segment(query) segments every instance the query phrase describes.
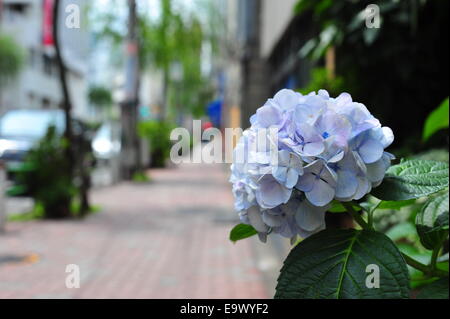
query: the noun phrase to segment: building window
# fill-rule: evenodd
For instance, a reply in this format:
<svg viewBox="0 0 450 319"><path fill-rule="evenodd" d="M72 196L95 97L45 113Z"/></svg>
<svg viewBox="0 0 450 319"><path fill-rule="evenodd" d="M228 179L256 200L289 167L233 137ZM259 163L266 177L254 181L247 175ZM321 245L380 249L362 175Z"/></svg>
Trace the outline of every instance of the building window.
<svg viewBox="0 0 450 319"><path fill-rule="evenodd" d="M16 3L14 4L4 4L4 14L5 20L9 22L13 22L24 15L25 13L26 5L28 4L22 3Z"/></svg>
<svg viewBox="0 0 450 319"><path fill-rule="evenodd" d="M34 108L35 106L35 98L36 98L33 92L29 92L28 95L29 104L29 108Z"/></svg>
<svg viewBox="0 0 450 319"><path fill-rule="evenodd" d="M43 54L43 67L44 73L50 76L54 75L56 66L55 63L55 59L45 54Z"/></svg>
<svg viewBox="0 0 450 319"><path fill-rule="evenodd" d="M47 98L42 98L42 108L45 109L49 109L50 107L50 100Z"/></svg>
<svg viewBox="0 0 450 319"><path fill-rule="evenodd" d="M32 68L36 67L37 63L37 53L35 49L34 48L30 48L29 51L29 63Z"/></svg>

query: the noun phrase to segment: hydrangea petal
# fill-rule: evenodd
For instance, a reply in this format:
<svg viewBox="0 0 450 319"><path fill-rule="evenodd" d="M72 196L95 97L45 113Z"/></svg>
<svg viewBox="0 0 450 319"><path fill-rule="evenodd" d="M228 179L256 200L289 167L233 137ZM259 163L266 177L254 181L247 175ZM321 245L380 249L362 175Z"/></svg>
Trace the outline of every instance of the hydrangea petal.
<svg viewBox="0 0 450 319"><path fill-rule="evenodd" d="M272 174L275 179L280 183L284 183L286 180L286 176L289 168L285 167L275 166L277 167L272 167Z"/></svg>
<svg viewBox="0 0 450 319"><path fill-rule="evenodd" d="M358 187L356 192L353 197L353 200L359 200L362 198L371 191L372 186L370 182L367 178L359 176L357 177L358 183Z"/></svg>
<svg viewBox="0 0 450 319"><path fill-rule="evenodd" d="M382 158L380 160L376 162L371 164L367 164L367 178L373 183L379 182L380 181L384 178L386 170L386 167Z"/></svg>
<svg viewBox="0 0 450 319"><path fill-rule="evenodd" d="M298 181L296 188L302 191L307 192L311 191L313 189L315 180L316 179L314 175L312 174L304 174Z"/></svg>
<svg viewBox="0 0 450 319"><path fill-rule="evenodd" d="M256 231L261 232L267 232L269 228L268 227L263 221L262 218L259 208L255 206L254 206L247 210L247 216L250 223L255 229Z"/></svg>
<svg viewBox="0 0 450 319"><path fill-rule="evenodd" d="M265 105L257 110L256 117L257 115L257 122L262 126L260 127L266 128L270 127L273 125L277 125L281 122L282 118L281 116L281 112L277 107L270 103L268 103Z"/></svg>
<svg viewBox="0 0 450 319"><path fill-rule="evenodd" d="M274 99L280 107L283 110L287 110L292 109L299 104L299 100L300 94L291 90L285 89L284 89L280 91L274 96Z"/></svg>
<svg viewBox="0 0 450 319"><path fill-rule="evenodd" d="M278 206L287 202L291 196L292 190L285 187L279 183L270 175L266 175L265 177L261 178L259 187L256 191L256 197L257 201L261 208L266 209L270 209Z"/></svg>
<svg viewBox="0 0 450 319"><path fill-rule="evenodd" d="M289 169L287 172L286 177L287 175L285 186L288 188L294 188L297 183L299 177L299 173L297 170L293 169Z"/></svg>
<svg viewBox="0 0 450 319"><path fill-rule="evenodd" d="M336 197L341 198L350 198L356 194L358 187L358 181L354 173L350 171L345 170L341 170L337 173L338 177L336 189Z"/></svg>
<svg viewBox="0 0 450 319"><path fill-rule="evenodd" d="M344 106L353 102L352 98L350 94L343 92L345 93L341 93L336 99L336 104L338 108L340 108Z"/></svg>
<svg viewBox="0 0 450 319"><path fill-rule="evenodd" d="M304 156L317 156L321 154L325 149L324 144L321 142L316 142L312 143L309 143L305 145L304 144L303 150L302 152Z"/></svg>
<svg viewBox="0 0 450 319"><path fill-rule="evenodd" d="M324 227L325 225L325 209L314 206L305 200L299 206L295 215L296 221L300 228L308 232L313 232Z"/></svg>
<svg viewBox="0 0 450 319"><path fill-rule="evenodd" d="M269 210L267 210L262 213L262 218L265 224L266 224L271 227L279 227L283 225L284 219L280 214L276 214Z"/></svg>
<svg viewBox="0 0 450 319"><path fill-rule="evenodd" d="M317 179L312 190L308 192L305 193L305 194L307 198L313 205L318 206L324 206L330 203L333 199L335 195L335 189L332 187L326 182L320 179Z"/></svg>
<svg viewBox="0 0 450 319"><path fill-rule="evenodd" d="M360 155L365 164L369 164L373 163L377 161L382 157L384 150L383 146L380 142L376 140L371 138L367 138L362 144L359 149L358 152Z"/></svg>

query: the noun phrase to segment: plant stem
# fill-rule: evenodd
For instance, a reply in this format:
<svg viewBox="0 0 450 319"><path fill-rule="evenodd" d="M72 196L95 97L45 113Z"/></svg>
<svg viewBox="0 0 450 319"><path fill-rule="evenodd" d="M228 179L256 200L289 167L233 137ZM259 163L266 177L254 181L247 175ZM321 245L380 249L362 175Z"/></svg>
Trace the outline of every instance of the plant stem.
<svg viewBox="0 0 450 319"><path fill-rule="evenodd" d="M358 212L355 211L351 203L344 203L346 202L342 203L342 204L352 216L359 225L364 229L371 229L367 223Z"/></svg>
<svg viewBox="0 0 450 319"><path fill-rule="evenodd" d="M416 260L403 253L402 254L407 264L412 267L423 272L426 275L433 277L435 276L440 277L448 277L449 273L445 271L438 269L432 269L428 266L419 262Z"/></svg>
<svg viewBox="0 0 450 319"><path fill-rule="evenodd" d="M373 207L367 211L368 215L368 223L370 228L373 229L373 215L375 211L380 205L382 202L382 200L379 200L377 204Z"/></svg>
<svg viewBox="0 0 450 319"><path fill-rule="evenodd" d="M402 254L407 264L416 269L421 271L426 274L429 273L429 269L427 265L423 264L407 255L403 253Z"/></svg>
<svg viewBox="0 0 450 319"><path fill-rule="evenodd" d="M431 260L429 267L431 271L435 271L437 268L437 260L439 256L440 250L441 250L440 247L438 247L433 249Z"/></svg>

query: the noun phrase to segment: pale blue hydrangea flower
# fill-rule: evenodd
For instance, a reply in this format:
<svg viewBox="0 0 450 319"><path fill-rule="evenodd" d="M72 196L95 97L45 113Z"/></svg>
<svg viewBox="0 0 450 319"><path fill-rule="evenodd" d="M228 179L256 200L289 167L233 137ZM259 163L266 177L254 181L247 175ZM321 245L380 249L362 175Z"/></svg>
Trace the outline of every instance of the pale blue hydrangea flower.
<svg viewBox="0 0 450 319"><path fill-rule="evenodd" d="M230 181L233 185L233 192L235 199L235 207L244 223L252 225L259 233L263 241L271 231L294 240L298 235L304 238L325 228L325 213L333 200L344 201L359 200L380 184L394 156L384 150L393 143L394 137L392 130L382 126L363 104L355 102L348 93L343 93L336 98L330 97L327 91L322 90L305 95L289 90L281 90L251 117L251 128L245 132L235 149L235 156ZM269 135L267 130L276 128L275 136ZM262 145L258 144L260 140L266 141Z"/></svg>

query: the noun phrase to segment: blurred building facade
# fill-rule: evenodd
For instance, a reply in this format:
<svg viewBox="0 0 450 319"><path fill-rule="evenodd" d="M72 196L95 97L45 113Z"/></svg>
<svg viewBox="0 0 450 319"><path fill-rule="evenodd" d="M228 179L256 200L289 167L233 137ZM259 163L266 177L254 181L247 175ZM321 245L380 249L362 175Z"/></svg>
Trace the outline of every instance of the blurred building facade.
<svg viewBox="0 0 450 319"><path fill-rule="evenodd" d="M51 109L60 108L62 101L62 94L59 81L57 64L54 49L45 37L51 29L52 1L40 0L2 0L0 25L2 33L9 35L25 50L25 59L22 71L15 80L3 89L0 102L0 115L9 109L26 108L40 108ZM82 16L88 0L80 0L76 2L80 10L80 28L69 28L65 25L68 13L64 9L74 1L63 0L61 6L59 34L63 58L67 67L68 83L73 105L73 112L76 117L84 118L88 116L87 89L87 68L89 48L89 36L86 23Z"/></svg>
<svg viewBox="0 0 450 319"><path fill-rule="evenodd" d="M249 126L249 119L264 102L282 88L296 89L308 83L311 66L310 62L300 57L299 52L313 30L312 20L307 17L300 18L294 14L294 7L298 0L285 0L281 1L265 0L227 0L226 21L226 42L234 49L231 53L229 49L224 53L227 57L227 79L225 105L225 126L232 127L240 126L244 129ZM239 122L235 118L239 116ZM241 125L236 125L237 121Z"/></svg>

